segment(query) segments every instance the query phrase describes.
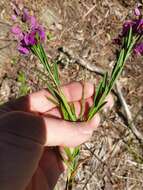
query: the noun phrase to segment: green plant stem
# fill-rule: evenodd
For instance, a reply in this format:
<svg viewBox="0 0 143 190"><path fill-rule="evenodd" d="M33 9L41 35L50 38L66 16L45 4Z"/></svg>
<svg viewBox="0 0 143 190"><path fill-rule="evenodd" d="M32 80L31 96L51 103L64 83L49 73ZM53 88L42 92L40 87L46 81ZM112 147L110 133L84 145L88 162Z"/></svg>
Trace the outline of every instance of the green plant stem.
<svg viewBox="0 0 143 190"><path fill-rule="evenodd" d="M104 89L105 89L100 97L97 102L96 107L94 104L91 108L88 114L88 118L87 121L91 120L97 112L99 112L103 106L101 105L104 105L105 102L106 104L105 100L108 95L111 91L115 84L115 83L120 75L129 56L132 52L132 50L134 46L138 40L138 36L136 37L135 35L135 37L131 39L133 40L130 39L130 43L127 44L127 48L126 46L122 48L120 52L116 63L114 68L113 69L111 77L111 79L107 81L107 83L105 85ZM103 79L100 81L103 82Z"/></svg>
<svg viewBox="0 0 143 190"><path fill-rule="evenodd" d="M47 71L49 74L51 78L54 82L56 87L58 88L58 85L54 77L53 76L52 72L51 71L49 63L47 57L43 48L42 45L38 44L39 45L35 45L31 47L32 50L39 59L41 63L42 63L44 67Z"/></svg>
<svg viewBox="0 0 143 190"><path fill-rule="evenodd" d="M49 63L45 52L42 46L43 45L35 45L31 47L32 50L39 59L42 64L49 74L55 85L57 90L54 89L55 93L60 97L61 101L63 104L70 117L71 121L76 121L76 119L74 115L72 113L69 105L67 101L65 96L64 95L62 91L59 87L58 83L55 79L54 75L52 73L51 68Z"/></svg>

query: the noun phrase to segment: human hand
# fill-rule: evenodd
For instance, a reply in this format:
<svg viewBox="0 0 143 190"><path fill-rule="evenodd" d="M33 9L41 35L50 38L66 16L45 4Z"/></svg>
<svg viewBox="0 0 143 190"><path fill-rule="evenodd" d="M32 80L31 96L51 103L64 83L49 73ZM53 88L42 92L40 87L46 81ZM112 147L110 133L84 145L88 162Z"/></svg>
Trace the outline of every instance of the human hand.
<svg viewBox="0 0 143 190"><path fill-rule="evenodd" d="M99 122L99 115L96 115L91 121L87 122L74 122L64 121L61 116L59 109L52 102L47 99L47 97L51 97L51 94L46 90L42 90L37 92L10 102L6 104L0 109L1 115L7 113L8 120L12 120L10 118L14 118L14 121L11 121L11 125L17 124L19 118L24 118L26 125L32 125L32 121L35 124L34 120L41 122L41 125L44 125L45 133L45 146L66 146L73 147L83 143L84 142L89 139L92 134L93 130L98 126ZM80 102L82 95L82 86L79 82L75 82L68 85L62 87L62 89L69 102L73 102L76 110L76 114L79 115L81 107ZM85 88L86 108L92 105L92 97L94 92L94 88L92 84L86 82ZM109 102L107 106L109 106ZM72 127L77 126L79 127ZM26 121L27 118L27 123Z"/></svg>
<svg viewBox="0 0 143 190"><path fill-rule="evenodd" d="M10 124L12 126L18 125L22 118L24 118L24 121L27 127L31 127L31 125L40 125L36 127L43 127L45 134L45 146L66 146L73 147L78 145L86 141L91 137L92 133L99 123L99 117L97 114L90 122L71 122L62 120L59 109L51 102L46 98L51 96L49 92L44 90L31 94L27 96L6 104L1 109L2 116L4 114L7 121L11 121ZM63 168L58 149L46 148L42 157L40 161L38 169L33 177L31 182L33 190L38 190L38 185L40 190L46 188L47 184L51 190L56 182L60 173L63 171ZM62 87L63 91L69 102L73 102L75 106L77 115L80 113L81 106L79 102L82 96L82 85L76 82ZM93 85L86 83L85 88L86 108L90 106L93 102L92 98L94 91ZM113 103L111 96L109 96L106 106L111 107ZM29 188L31 188L29 184Z"/></svg>

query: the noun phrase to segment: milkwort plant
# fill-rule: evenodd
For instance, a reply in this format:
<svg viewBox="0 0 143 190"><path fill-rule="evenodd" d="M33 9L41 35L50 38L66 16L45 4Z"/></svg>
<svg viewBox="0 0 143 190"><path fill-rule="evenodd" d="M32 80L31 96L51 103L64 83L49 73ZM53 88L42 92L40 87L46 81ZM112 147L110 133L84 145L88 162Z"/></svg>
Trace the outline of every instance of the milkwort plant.
<svg viewBox="0 0 143 190"><path fill-rule="evenodd" d="M77 121L88 121L92 119L96 113L100 111L106 103L106 98L114 86L116 81L120 75L127 60L133 51L136 55L143 55L143 20L142 15L140 9L139 5L134 11L136 19L126 21L123 25L122 30L115 42L118 46L118 51L114 66L112 70L110 75L106 71L99 84L95 90L93 105L89 109L87 115L83 118L84 117L77 118L74 107L73 105L69 104L60 87L61 83L59 77L57 63L50 63L44 49L44 43L46 39L46 32L43 26L39 24L34 16L30 15L27 9L24 9L22 13L14 9L15 13L12 17L15 23L11 30L13 34L18 42L18 50L21 54L26 55L32 53L37 57L47 73L47 76L51 83L47 83L47 87L51 94L53 98L49 99L57 105L58 105L60 109L64 119L76 122ZM73 185L75 175L79 165L78 159L79 161L80 146L73 149L67 147L63 147L67 157L63 159L67 166L68 170L66 188L64 189L68 190L72 189L72 183ZM83 111L84 109L84 102L82 106ZM84 101L84 93L83 95L83 103ZM22 25L19 23L22 22Z"/></svg>

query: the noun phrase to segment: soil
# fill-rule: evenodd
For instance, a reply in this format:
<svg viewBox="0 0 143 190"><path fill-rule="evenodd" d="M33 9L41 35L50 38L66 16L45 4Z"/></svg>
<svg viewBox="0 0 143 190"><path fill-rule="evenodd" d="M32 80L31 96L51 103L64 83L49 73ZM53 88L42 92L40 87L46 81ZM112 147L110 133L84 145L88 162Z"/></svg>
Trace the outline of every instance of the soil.
<svg viewBox="0 0 143 190"><path fill-rule="evenodd" d="M77 58L84 60L88 64L110 71L114 63L115 59L116 46L112 40L117 37L121 29L123 22L128 19L133 15L133 10L138 2L142 3L141 1L129 0L22 0L16 0L20 8L26 7L34 13L40 21L52 35L51 40L46 45L48 57L52 60L58 60L62 85L72 81L80 81L85 79L96 83L100 76L96 73L89 71L78 63ZM106 190L143 190L143 182L142 178L143 172L143 156L142 145L137 141L135 137L127 138L127 131L130 135L124 114L124 111L115 95L113 95L115 100L114 108L109 113L103 113L103 120L99 128L93 135L90 141L82 146L81 155L81 159L85 159L86 157L91 156L81 166L77 174L75 184L73 189ZM13 39L10 33L10 28L12 24L11 16L12 14L12 1L8 0L0 0L0 103L3 103L13 98L17 98L20 94L20 88L21 84L18 79L20 71L24 72L27 85L31 92L36 91L45 87L45 84L38 78L36 70L42 69L38 61L31 55L23 57L18 54L16 47L16 43ZM143 134L143 87L142 83L143 79L143 64L142 57L133 56L129 58L119 81L122 87L122 91L134 119L134 124L139 131ZM57 189L62 190L65 184L65 178L64 175L58 180ZM66 49L67 54L62 49Z"/></svg>

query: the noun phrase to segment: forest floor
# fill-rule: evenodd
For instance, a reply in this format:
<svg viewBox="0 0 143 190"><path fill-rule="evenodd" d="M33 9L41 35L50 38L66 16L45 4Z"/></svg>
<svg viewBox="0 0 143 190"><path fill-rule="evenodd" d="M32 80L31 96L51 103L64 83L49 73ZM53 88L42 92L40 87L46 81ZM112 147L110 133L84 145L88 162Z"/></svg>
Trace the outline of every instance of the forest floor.
<svg viewBox="0 0 143 190"><path fill-rule="evenodd" d="M100 77L98 73L94 72L95 67L110 71L115 61L116 46L112 40L117 37L121 29L123 22L131 17L137 1L133 0L22 0L17 0L18 4L20 8L26 7L34 13L42 24L46 27L48 32L52 35L51 39L46 46L49 59L58 60L62 85L74 81L80 81L85 79L89 81L97 83ZM125 109L118 97L118 91L115 90L114 96L115 104L113 109L108 113L103 113L102 123L98 129L93 135L90 141L82 145L81 158L91 157L79 168L73 190L110 190L143 190L143 154L142 143L138 141L131 130L125 113ZM41 68L37 60L31 55L27 57L21 57L16 50L16 44L11 37L10 30L12 23L11 17L12 13L12 0L0 0L0 103L3 103L13 98L44 88L45 84L41 81L35 71ZM122 75L119 80L121 88L122 94L132 115L134 125L141 135L143 132L143 65L142 57L138 57L134 55L128 60ZM57 187L60 190L64 189L65 180L63 175L59 180Z"/></svg>

